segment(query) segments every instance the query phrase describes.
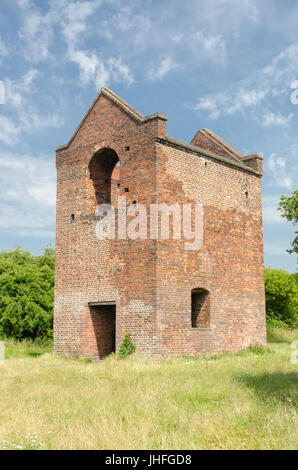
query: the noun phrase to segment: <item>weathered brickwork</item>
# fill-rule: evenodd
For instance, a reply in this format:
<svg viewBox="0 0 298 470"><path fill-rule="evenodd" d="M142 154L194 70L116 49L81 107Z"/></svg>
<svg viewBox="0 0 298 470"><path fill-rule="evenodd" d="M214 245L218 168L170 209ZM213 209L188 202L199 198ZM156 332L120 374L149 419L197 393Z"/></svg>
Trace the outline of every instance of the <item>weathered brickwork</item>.
<svg viewBox="0 0 298 470"><path fill-rule="evenodd" d="M195 354L199 353L210 354L228 350L236 351L251 344L266 344L264 298L261 183L262 161L259 155L245 157L209 131L205 130L189 145L166 136L166 117L160 114L144 117L108 89L102 89L69 143L57 148L57 214L54 343L55 352L101 358L113 350L118 351L126 332L130 332L138 353L149 355ZM185 250L185 239L132 239L99 240L96 236L96 222L95 211L98 204L111 201L116 207L117 195L126 196L127 206L135 201L149 207L151 203L168 204L199 203L203 205L203 245L199 250L191 251ZM208 294L198 315L197 327L192 327L192 293L193 289L204 289Z"/></svg>

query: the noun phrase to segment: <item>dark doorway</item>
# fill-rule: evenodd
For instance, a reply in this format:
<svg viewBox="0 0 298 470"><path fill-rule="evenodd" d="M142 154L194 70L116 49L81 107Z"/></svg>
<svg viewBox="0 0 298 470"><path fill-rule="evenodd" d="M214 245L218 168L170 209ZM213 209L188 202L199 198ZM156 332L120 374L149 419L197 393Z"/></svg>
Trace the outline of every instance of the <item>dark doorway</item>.
<svg viewBox="0 0 298 470"><path fill-rule="evenodd" d="M102 359L103 358L115 351L115 334L116 312L116 305L111 303L104 303L100 304L89 304L90 312L97 346L98 358Z"/></svg>
<svg viewBox="0 0 298 470"><path fill-rule="evenodd" d="M191 296L191 320L192 328L209 328L210 324L210 303L209 292L202 288L192 289Z"/></svg>

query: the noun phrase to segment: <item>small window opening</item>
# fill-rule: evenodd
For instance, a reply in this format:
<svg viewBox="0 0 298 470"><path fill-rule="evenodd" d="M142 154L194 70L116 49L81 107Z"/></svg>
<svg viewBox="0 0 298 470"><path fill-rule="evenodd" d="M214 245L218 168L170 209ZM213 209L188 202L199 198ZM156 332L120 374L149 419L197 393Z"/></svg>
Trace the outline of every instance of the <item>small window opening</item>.
<svg viewBox="0 0 298 470"><path fill-rule="evenodd" d="M131 203L134 205L138 204L137 203L137 201L135 200Z"/></svg>
<svg viewBox="0 0 298 470"><path fill-rule="evenodd" d="M249 193L247 192L249 191L245 191L246 198L248 198Z"/></svg>
<svg viewBox="0 0 298 470"><path fill-rule="evenodd" d="M75 220L75 214L71 214L70 218L72 222L73 221Z"/></svg>
<svg viewBox="0 0 298 470"><path fill-rule="evenodd" d="M209 292L202 288L192 289L191 296L191 322L192 328L210 328L210 303Z"/></svg>
<svg viewBox="0 0 298 470"><path fill-rule="evenodd" d="M125 192L129 192L129 188L125 188Z"/></svg>
<svg viewBox="0 0 298 470"><path fill-rule="evenodd" d="M130 147L129 146L125 146L125 151L129 151L130 149Z"/></svg>

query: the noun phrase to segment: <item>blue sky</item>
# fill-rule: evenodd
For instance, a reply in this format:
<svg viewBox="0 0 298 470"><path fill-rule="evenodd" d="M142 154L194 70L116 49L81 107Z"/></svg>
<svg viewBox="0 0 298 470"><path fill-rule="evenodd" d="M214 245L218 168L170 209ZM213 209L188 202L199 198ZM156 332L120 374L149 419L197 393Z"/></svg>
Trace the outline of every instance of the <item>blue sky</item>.
<svg viewBox="0 0 298 470"><path fill-rule="evenodd" d="M208 127L244 154L263 153L264 159L263 197L264 203L264 248L266 265L295 271L296 259L285 252L294 236L294 227L280 218L276 209L280 195L297 189L298 135L298 107L290 98L296 91L290 87L298 77L298 3L290 0L207 0L145 0L101 0L79 1L55 0L0 0L0 79L5 85L5 101L0 107L0 249L10 249L17 243L36 253L48 244L55 245L55 147L67 142L101 87L108 86L144 115L160 112L168 116L168 135L189 142L198 129Z"/></svg>

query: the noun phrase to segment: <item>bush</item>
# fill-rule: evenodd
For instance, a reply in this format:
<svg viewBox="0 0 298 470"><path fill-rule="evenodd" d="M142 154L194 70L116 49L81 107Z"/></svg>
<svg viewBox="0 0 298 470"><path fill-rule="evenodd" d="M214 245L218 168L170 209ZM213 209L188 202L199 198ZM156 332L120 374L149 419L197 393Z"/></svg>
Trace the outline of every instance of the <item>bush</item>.
<svg viewBox="0 0 298 470"><path fill-rule="evenodd" d="M54 250L46 248L42 256L34 256L19 247L11 251L4 251L0 253L0 336L9 338L20 339L28 338L33 339L43 337L52 337L53 333L53 309L54 287Z"/></svg>
<svg viewBox="0 0 298 470"><path fill-rule="evenodd" d="M119 356L120 358L124 358L134 353L135 351L135 346L132 340L131 339L130 333L126 333L124 337L124 339L119 351Z"/></svg>
<svg viewBox="0 0 298 470"><path fill-rule="evenodd" d="M266 302L266 312L267 324L272 326L279 327L285 326L294 327L298 327L298 278L297 274L292 274L282 270L278 269L265 268L265 280Z"/></svg>

